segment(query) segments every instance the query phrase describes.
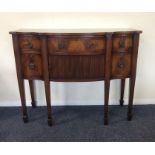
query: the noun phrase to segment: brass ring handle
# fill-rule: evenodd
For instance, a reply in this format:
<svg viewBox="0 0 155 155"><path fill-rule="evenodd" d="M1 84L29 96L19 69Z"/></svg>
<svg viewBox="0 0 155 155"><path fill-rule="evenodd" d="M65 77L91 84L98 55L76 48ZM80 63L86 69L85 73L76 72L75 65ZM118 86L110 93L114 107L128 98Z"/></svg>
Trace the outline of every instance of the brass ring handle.
<svg viewBox="0 0 155 155"><path fill-rule="evenodd" d="M58 47L59 49L63 49L65 46L63 42L58 42Z"/></svg>
<svg viewBox="0 0 155 155"><path fill-rule="evenodd" d="M26 46L31 49L33 48L33 45L31 41L30 40L26 40L26 43L23 45Z"/></svg>
<svg viewBox="0 0 155 155"><path fill-rule="evenodd" d="M87 42L87 48L91 48L89 49L94 48L96 47L96 44L92 42L88 41L90 42Z"/></svg>
<svg viewBox="0 0 155 155"><path fill-rule="evenodd" d="M119 42L119 48L125 48L125 40L123 39L122 38Z"/></svg>
<svg viewBox="0 0 155 155"><path fill-rule="evenodd" d="M37 67L36 66L34 63L30 63L29 66L30 69L33 70Z"/></svg>
<svg viewBox="0 0 155 155"><path fill-rule="evenodd" d="M117 67L121 69L125 66L124 65L123 63L120 63L116 66L119 66Z"/></svg>

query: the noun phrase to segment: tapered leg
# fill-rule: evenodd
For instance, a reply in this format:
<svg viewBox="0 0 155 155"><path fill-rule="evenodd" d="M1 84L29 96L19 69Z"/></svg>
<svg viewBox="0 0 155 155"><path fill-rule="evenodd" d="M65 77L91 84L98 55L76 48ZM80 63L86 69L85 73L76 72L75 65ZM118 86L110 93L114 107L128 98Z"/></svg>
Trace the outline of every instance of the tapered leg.
<svg viewBox="0 0 155 155"><path fill-rule="evenodd" d="M28 121L27 109L26 104L25 91L24 80L19 78L18 79L19 89L21 101L22 107L23 119L24 123L27 123Z"/></svg>
<svg viewBox="0 0 155 155"><path fill-rule="evenodd" d="M50 85L49 72L48 68L49 66L48 61L49 61L48 57L47 44L47 38L46 36L42 36L41 38L42 46L42 51L41 49L42 53L43 63L44 74L44 78L45 92L47 105L48 117L48 125L51 126L52 126L53 122L52 124L52 115L51 104L50 89Z"/></svg>
<svg viewBox="0 0 155 155"><path fill-rule="evenodd" d="M45 92L47 105L48 117L48 125L51 126L53 125L52 121L52 117L51 104L50 90L50 82L48 81L49 82L45 81Z"/></svg>
<svg viewBox="0 0 155 155"><path fill-rule="evenodd" d="M109 95L110 81L108 80L106 81L105 82L105 94L104 101L105 99L104 104L104 125L108 125L108 109Z"/></svg>
<svg viewBox="0 0 155 155"><path fill-rule="evenodd" d="M132 115L133 103L134 90L135 82L135 76L134 78L130 78L129 81L129 97L128 110L128 117L127 115L129 122L132 118Z"/></svg>
<svg viewBox="0 0 155 155"><path fill-rule="evenodd" d="M33 108L37 107L36 106L36 97L35 90L34 81L33 80L29 80L30 93L31 97L31 103Z"/></svg>
<svg viewBox="0 0 155 155"><path fill-rule="evenodd" d="M121 79L121 88L120 92L121 90L120 101L120 106L123 106L124 102L124 97L125 83L125 79Z"/></svg>

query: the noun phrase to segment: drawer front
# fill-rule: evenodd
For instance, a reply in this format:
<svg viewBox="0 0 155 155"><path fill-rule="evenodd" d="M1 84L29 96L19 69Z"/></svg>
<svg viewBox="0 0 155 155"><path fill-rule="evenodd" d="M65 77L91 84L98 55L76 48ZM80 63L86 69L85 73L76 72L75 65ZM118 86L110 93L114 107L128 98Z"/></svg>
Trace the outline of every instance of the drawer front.
<svg viewBox="0 0 155 155"><path fill-rule="evenodd" d="M30 78L42 79L42 60L40 54L23 54L21 55L22 69L23 77L25 78L32 79Z"/></svg>
<svg viewBox="0 0 155 155"><path fill-rule="evenodd" d="M131 67L131 54L129 53L121 54L123 53L115 53L117 54L113 54L112 59L112 77L115 78L125 78L129 76L130 75Z"/></svg>
<svg viewBox="0 0 155 155"><path fill-rule="evenodd" d="M113 51L116 52L126 52L131 51L133 43L132 42L132 36L131 35L127 35L123 36L124 35L120 36L122 35L117 35L113 37Z"/></svg>
<svg viewBox="0 0 155 155"><path fill-rule="evenodd" d="M50 67L50 79L54 81L91 81L104 79L104 64L105 60L104 59L104 55L90 56L69 56L65 55L61 56L51 55L49 59Z"/></svg>
<svg viewBox="0 0 155 155"><path fill-rule="evenodd" d="M41 42L39 36L31 35L21 35L19 38L19 44L20 48L22 51L27 50L37 50L37 51L41 49Z"/></svg>
<svg viewBox="0 0 155 155"><path fill-rule="evenodd" d="M97 39L96 37L92 38L76 37L77 38L49 38L48 41L48 47L50 54L58 53L65 54L92 54L103 53L105 48L105 42L104 38L98 37Z"/></svg>

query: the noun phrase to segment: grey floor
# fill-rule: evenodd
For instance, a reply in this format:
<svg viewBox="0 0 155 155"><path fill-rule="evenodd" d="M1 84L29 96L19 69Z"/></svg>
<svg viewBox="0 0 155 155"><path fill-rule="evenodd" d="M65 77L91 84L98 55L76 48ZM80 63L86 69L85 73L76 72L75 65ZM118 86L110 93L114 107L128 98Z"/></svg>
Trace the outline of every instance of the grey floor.
<svg viewBox="0 0 155 155"><path fill-rule="evenodd" d="M0 141L7 142L7 141L28 142L43 141L64 142L79 142L83 141L85 142L89 141L91 142L96 141L100 142L104 141L111 142L132 142L137 141L141 142L148 141L155 141L155 105L141 105L137 106L134 106L134 116L132 121L127 121L126 118L127 110L127 106L122 107L118 106L109 106L109 126L103 126L103 106L75 106L57 107L53 107L53 114L55 123L56 124L52 127L47 126L47 119L46 107L37 107L36 109L28 108L29 117L29 121L26 125L22 122L20 108L18 107L11 107L7 108L1 107L0 110Z"/></svg>

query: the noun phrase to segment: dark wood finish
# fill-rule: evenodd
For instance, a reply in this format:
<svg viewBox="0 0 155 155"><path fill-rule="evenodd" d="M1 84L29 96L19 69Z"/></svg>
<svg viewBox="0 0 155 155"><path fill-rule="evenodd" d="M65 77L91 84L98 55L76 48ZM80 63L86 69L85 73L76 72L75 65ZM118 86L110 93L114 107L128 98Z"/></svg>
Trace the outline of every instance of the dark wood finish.
<svg viewBox="0 0 155 155"><path fill-rule="evenodd" d="M22 54L21 55L22 71L22 74L24 78L29 79L41 79L43 78L42 63L42 59L40 54L26 53Z"/></svg>
<svg viewBox="0 0 155 155"><path fill-rule="evenodd" d="M13 39L17 73L21 99L23 112L23 117L27 119L26 103L25 99L24 84L24 79L29 80L32 103L32 106L35 106L36 99L35 98L35 92L33 82L33 80L39 79L44 81L47 106L48 118L48 123L51 127L52 123L51 99L50 92L50 81L74 82L91 81L105 80L104 109L104 124L107 125L108 123L108 104L109 100L110 80L115 79L121 79L121 84L120 105L123 105L124 90L125 84L125 79L130 78L128 113L128 120L131 120L132 116L133 99L136 74L136 69L138 49L139 37L140 31L129 29L123 29L115 30L111 30L89 30L85 32L78 30L78 33L71 32L70 33L68 29L67 32L62 31L60 32L52 30L22 30L11 32Z"/></svg>
<svg viewBox="0 0 155 155"><path fill-rule="evenodd" d="M112 57L112 77L117 78L123 78L128 77L130 76L131 66L130 68L131 64L131 54L127 53L120 53L118 54L114 53Z"/></svg>
<svg viewBox="0 0 155 155"><path fill-rule="evenodd" d="M85 81L89 80L94 80L94 81L99 78L102 79L104 79L104 67L105 69L104 62L105 56L103 55L97 55L91 56L93 55L80 56L76 56L70 55L72 56L65 56L53 55L49 57L49 63L50 67L49 71L50 75L50 80L55 81L71 81L85 80Z"/></svg>

